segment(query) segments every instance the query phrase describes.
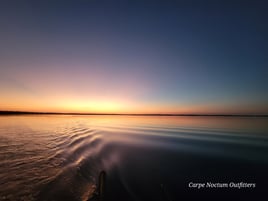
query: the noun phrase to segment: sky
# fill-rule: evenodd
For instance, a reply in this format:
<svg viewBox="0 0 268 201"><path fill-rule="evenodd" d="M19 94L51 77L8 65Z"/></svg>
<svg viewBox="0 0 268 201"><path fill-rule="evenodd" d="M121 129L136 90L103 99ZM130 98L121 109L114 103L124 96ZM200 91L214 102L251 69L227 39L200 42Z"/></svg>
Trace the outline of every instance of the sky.
<svg viewBox="0 0 268 201"><path fill-rule="evenodd" d="M169 113L174 114L187 113L199 113L212 114L216 113L245 114L268 114L268 4L266 0L200 1L185 0L179 1L130 1L126 0L116 1L91 0L71 1L8 1L2 0L0 6L0 110L51 112L134 113Z"/></svg>

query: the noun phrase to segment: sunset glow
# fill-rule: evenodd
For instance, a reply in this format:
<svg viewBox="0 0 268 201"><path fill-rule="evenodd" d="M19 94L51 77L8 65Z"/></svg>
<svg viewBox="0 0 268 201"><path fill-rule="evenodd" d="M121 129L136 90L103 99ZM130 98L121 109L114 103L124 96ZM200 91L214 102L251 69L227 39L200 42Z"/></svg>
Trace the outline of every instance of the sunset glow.
<svg viewBox="0 0 268 201"><path fill-rule="evenodd" d="M200 5L192 5L184 3L162 5L157 3L152 7L145 3L129 5L124 3L120 6L87 1L78 4L43 3L29 3L13 5L6 4L1 7L2 19L0 37L2 41L0 59L0 110L51 112L108 113L211 113L268 114L267 50L267 31L261 28L266 22L262 15L262 10L254 6L244 7L231 6L227 3L219 7ZM235 10L229 11L229 7Z"/></svg>

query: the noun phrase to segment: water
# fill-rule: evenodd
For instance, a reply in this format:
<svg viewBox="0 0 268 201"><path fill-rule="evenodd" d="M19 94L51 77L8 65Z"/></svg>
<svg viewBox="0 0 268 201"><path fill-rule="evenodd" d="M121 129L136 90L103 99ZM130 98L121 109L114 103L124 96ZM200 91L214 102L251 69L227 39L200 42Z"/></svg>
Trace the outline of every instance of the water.
<svg viewBox="0 0 268 201"><path fill-rule="evenodd" d="M0 200L25 201L37 200L44 201L62 200L67 201L86 201L93 193L98 181L98 175L101 170L105 170L107 174L105 200L127 201L132 200L158 201L163 200L259 200L266 196L268 173L268 118L216 117L209 117L119 116L24 115L18 116L0 116ZM256 188L208 188L198 189L189 187L189 182L196 183L226 183L235 182L254 183Z"/></svg>

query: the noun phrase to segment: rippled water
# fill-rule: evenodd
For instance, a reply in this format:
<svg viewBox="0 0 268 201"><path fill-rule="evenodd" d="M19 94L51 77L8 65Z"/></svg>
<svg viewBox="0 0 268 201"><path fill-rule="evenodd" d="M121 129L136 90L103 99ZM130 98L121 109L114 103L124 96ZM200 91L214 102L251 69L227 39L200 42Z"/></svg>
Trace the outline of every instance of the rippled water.
<svg viewBox="0 0 268 201"><path fill-rule="evenodd" d="M18 116L0 116L0 200L32 200L51 201L55 200L86 201L91 196L96 188L99 172L104 169L107 174L105 200L146 200L191 200L202 199L256 200L260 197L266 195L268 172L268 118L208 117L179 117L106 116L25 115ZM195 189L189 188L189 182L235 182L256 183L257 187L253 189Z"/></svg>

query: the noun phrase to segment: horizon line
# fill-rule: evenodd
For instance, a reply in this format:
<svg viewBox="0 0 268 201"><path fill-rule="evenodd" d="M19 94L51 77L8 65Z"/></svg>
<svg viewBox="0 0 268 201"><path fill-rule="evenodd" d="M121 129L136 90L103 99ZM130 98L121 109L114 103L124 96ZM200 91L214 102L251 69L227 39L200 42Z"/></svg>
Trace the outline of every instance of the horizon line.
<svg viewBox="0 0 268 201"><path fill-rule="evenodd" d="M246 114L232 113L228 114L218 113L213 114L205 113L158 113L92 113L86 112L88 113L74 112L43 112L23 111L10 111L0 110L0 115L108 115L135 116L222 116L229 117L227 116L234 117L268 117L268 114Z"/></svg>

